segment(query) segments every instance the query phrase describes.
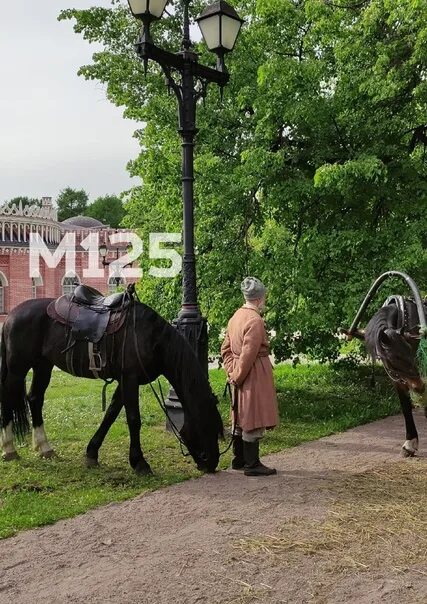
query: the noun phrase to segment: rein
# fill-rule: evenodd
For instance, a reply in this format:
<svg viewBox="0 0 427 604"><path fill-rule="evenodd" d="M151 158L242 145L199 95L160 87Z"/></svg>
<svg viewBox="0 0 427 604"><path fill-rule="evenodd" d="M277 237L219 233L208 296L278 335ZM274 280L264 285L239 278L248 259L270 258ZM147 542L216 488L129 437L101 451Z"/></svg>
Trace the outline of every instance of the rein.
<svg viewBox="0 0 427 604"><path fill-rule="evenodd" d="M386 373L391 380L396 383L400 383L404 384L406 383L404 378L396 371L388 368L384 362L384 360L382 360L383 367Z"/></svg>
<svg viewBox="0 0 427 604"><path fill-rule="evenodd" d="M157 380L160 396L154 387L152 381L150 379L142 361L138 345L136 326L136 307L134 303L133 308L133 330L134 346L138 362L150 387L151 390L168 421L171 428L172 432L178 441L180 446L181 453L183 457L187 457L191 455L183 439L182 438L179 430L169 415L166 406L160 379ZM233 431L230 442L226 448L218 455L222 456L229 450L232 445L235 436L236 422L234 422ZM231 387L229 383L229 392L232 402L233 398L231 395ZM237 412L237 401L236 403L236 414ZM136 299L139 300L135 292ZM187 452L183 451L186 447ZM233 410L234 408L234 402L233 404Z"/></svg>
<svg viewBox="0 0 427 604"><path fill-rule="evenodd" d="M170 424L173 433L177 439L180 445L181 452L184 457L190 456L190 452L184 453L184 447L187 448L182 438L178 429L170 417L168 413L165 401L161 384L160 379L157 380L160 396L159 396L152 383L153 382L149 382L149 385L153 393L157 400L167 419ZM234 423L233 430L230 441L226 448L221 452L219 453L220 457L229 451L235 438L236 423ZM228 390L232 401L231 390L231 386ZM144 367L141 365L142 369ZM234 402L233 407L234 409Z"/></svg>
<svg viewBox="0 0 427 604"><path fill-rule="evenodd" d="M177 427L169 415L166 406L160 379L158 379L157 382L161 397L161 399L153 386L152 382L149 382L150 387L159 404L167 419L171 427L172 432L179 442L181 453L184 457L190 456L189 451L185 452L183 447L187 448L183 440Z"/></svg>

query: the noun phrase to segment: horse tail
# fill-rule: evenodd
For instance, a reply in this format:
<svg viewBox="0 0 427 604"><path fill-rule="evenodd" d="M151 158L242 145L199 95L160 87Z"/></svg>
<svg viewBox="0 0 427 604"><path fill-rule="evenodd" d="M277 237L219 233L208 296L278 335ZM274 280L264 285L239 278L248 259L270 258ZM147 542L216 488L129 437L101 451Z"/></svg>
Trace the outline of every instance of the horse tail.
<svg viewBox="0 0 427 604"><path fill-rule="evenodd" d="M28 406L25 388L25 380L23 384L22 391L17 397L16 393L11 393L7 385L8 371L7 358L6 337L4 329L1 335L0 354L0 429L4 429L12 420L13 431L19 440L23 439L30 429L28 414Z"/></svg>
<svg viewBox="0 0 427 604"><path fill-rule="evenodd" d="M4 384L7 376L6 348L4 336L1 336L0 339L0 391L1 393L3 385Z"/></svg>
<svg viewBox="0 0 427 604"><path fill-rule="evenodd" d="M6 412L4 398L4 385L6 380L7 374L6 349L4 333L1 334L0 347L0 429L5 427L5 421Z"/></svg>

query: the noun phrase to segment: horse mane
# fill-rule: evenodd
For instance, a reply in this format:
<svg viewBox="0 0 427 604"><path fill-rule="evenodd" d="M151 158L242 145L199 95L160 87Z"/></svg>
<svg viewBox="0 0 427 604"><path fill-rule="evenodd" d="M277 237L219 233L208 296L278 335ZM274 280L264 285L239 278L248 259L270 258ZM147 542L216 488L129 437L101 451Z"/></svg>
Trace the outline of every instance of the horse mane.
<svg viewBox="0 0 427 604"><path fill-rule="evenodd" d="M419 374L415 359L415 354L410 345L397 328L398 316L398 310L395 305L391 304L380 309L370 320L365 330L365 341L369 352L374 360L378 358L391 376L411 378L419 377Z"/></svg>
<svg viewBox="0 0 427 604"><path fill-rule="evenodd" d="M191 346L179 332L168 323L164 330L163 336L167 342L167 348L164 361L172 368L174 381L173 385L188 414L202 424L212 423L214 419L220 417L217 408L218 401L204 372ZM223 433L222 420L218 425L217 433L222 437Z"/></svg>
<svg viewBox="0 0 427 604"><path fill-rule="evenodd" d="M223 427L221 418L217 407L218 401L211 388L208 378L200 365L196 355L187 340L168 322L152 308L143 303L137 303L146 315L146 320L150 321L155 333L156 340L154 354L158 354L162 362L162 372L175 390L183 406L185 412L188 416L199 424L208 428L217 427L217 434L223 438Z"/></svg>

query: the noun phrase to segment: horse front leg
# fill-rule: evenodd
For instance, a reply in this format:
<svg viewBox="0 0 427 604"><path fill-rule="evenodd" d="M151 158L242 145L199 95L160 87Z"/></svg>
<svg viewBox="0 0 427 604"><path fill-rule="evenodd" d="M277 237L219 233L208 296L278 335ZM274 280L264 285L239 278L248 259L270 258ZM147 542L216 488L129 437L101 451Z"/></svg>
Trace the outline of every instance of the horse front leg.
<svg viewBox="0 0 427 604"><path fill-rule="evenodd" d="M117 418L123 406L123 402L121 396L121 387L120 383L116 388L113 395L112 400L97 431L91 439L86 450L86 463L87 467L95 467L99 465L98 458L99 450L111 426Z"/></svg>
<svg viewBox="0 0 427 604"><path fill-rule="evenodd" d="M151 475L152 471L149 464L145 459L142 452L140 441L140 436L141 422L139 406L139 386L138 379L134 376L126 376L122 382L122 395L124 403L130 436L130 442L129 461L131 466L138 475Z"/></svg>
<svg viewBox="0 0 427 604"><path fill-rule="evenodd" d="M31 412L33 432L33 446L34 450L39 452L40 457L48 459L55 455L54 450L47 439L44 427L43 414L42 414L45 392L50 382L53 366L48 362L43 362L38 365L33 367L33 376L30 391L27 397Z"/></svg>
<svg viewBox="0 0 427 604"><path fill-rule="evenodd" d="M405 421L406 435L406 440L402 447L402 455L405 457L413 457L418 450L419 443L418 442L418 435L413 416L411 398L410 399L409 388L403 384L398 384L396 387Z"/></svg>

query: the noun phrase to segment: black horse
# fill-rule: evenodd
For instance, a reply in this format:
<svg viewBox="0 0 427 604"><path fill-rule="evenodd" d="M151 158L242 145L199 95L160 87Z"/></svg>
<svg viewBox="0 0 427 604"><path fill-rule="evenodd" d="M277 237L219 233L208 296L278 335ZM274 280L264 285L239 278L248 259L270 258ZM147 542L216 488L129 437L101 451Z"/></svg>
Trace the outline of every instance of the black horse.
<svg viewBox="0 0 427 604"><path fill-rule="evenodd" d="M145 304L132 299L123 327L112 335L104 336L108 362L100 374L103 379L111 378L119 382L99 429L89 442L86 452L87 466L97 465L99 449L109 429L124 405L130 436L129 464L139 475L151 474L151 469L142 452L140 442L139 386L150 382L163 374L172 385L183 405L185 420L180 436L200 471L215 472L219 459L218 438L223 436L223 425L217 406L217 400L212 391L209 382L189 344L170 324ZM95 378L89 367L89 355L87 343L77 342L72 349L73 359L71 371L66 349L69 331L67 327L49 317L46 310L52 299L38 299L25 301L10 313L3 327L1 347L0 394L0 427L2 431L3 459L9 460L18 458L14 445L14 436L23 437L29 430L28 407L31 415L34 447L45 457L52 457L53 451L45 435L42 411L45 393L50 381L54 365L78 377ZM31 387L26 393L25 378L31 368L33 372Z"/></svg>
<svg viewBox="0 0 427 604"><path fill-rule="evenodd" d="M416 455L419 443L417 431L412 410L411 393L416 396L424 406L427 418L427 394L425 382L420 373L417 362L417 351L419 344L419 316L416 305L412 300L398 296L392 296L388 304L384 306L372 317L364 330L353 330L346 333L365 341L368 350L373 359L380 359L398 394L405 421L406 431L406 439L402 448L402 454L407 457Z"/></svg>

